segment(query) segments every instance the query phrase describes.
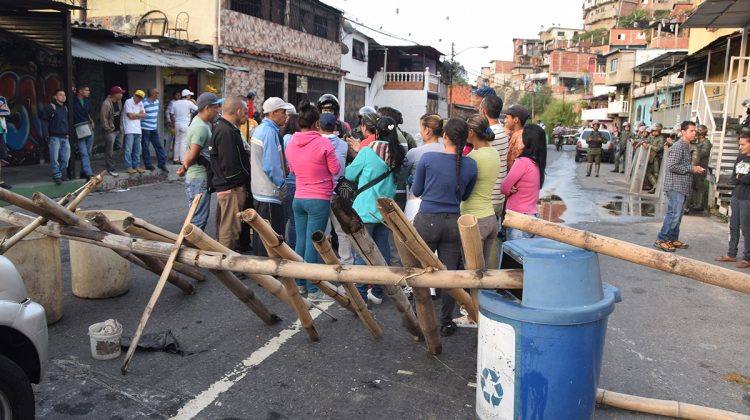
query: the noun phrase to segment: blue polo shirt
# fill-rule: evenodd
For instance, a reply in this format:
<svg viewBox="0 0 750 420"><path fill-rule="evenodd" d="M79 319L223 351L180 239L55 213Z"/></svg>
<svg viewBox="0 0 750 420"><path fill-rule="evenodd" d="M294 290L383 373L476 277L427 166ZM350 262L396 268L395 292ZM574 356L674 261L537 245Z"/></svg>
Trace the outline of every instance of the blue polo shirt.
<svg viewBox="0 0 750 420"><path fill-rule="evenodd" d="M157 99L152 103L148 98L144 98L142 102L144 106L146 114L145 118L141 120L141 126L142 130L156 130L158 124L159 100Z"/></svg>

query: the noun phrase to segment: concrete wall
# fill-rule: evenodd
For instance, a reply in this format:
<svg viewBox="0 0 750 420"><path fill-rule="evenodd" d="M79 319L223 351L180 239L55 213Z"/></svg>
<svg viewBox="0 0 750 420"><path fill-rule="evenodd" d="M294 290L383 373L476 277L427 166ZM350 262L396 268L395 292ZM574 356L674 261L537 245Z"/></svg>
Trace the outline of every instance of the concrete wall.
<svg viewBox="0 0 750 420"><path fill-rule="evenodd" d="M419 132L419 118L427 112L427 92L423 90L407 91L409 90L380 90L375 96L372 105L377 107L388 106L393 107L402 112L404 123L401 127L404 131L408 132L413 135Z"/></svg>

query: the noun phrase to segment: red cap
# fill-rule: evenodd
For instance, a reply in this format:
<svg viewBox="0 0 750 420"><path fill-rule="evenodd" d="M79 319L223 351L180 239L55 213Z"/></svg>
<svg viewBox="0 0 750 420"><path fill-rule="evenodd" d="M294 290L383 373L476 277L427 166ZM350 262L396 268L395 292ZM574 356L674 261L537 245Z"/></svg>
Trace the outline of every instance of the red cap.
<svg viewBox="0 0 750 420"><path fill-rule="evenodd" d="M113 86L110 90L110 94L126 93L127 92L120 87L118 86Z"/></svg>

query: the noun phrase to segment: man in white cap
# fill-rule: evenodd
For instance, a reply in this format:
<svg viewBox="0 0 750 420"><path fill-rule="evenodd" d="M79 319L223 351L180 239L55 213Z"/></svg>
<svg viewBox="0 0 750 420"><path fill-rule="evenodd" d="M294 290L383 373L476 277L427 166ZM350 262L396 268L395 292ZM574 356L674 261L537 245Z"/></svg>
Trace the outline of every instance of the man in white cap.
<svg viewBox="0 0 750 420"><path fill-rule="evenodd" d="M287 121L287 110L294 109L294 106L277 97L270 97L263 104L264 118L259 126L252 132L251 145L251 188L254 201L254 207L260 216L269 221L276 232L283 232L286 224L286 217L282 205L283 189L287 172L287 167L280 137L279 130ZM267 256L267 255L258 235L254 235L253 246L257 256Z"/></svg>
<svg viewBox="0 0 750 420"><path fill-rule="evenodd" d="M188 89L183 89L181 93L181 99L174 102L172 106L172 114L174 119L175 133L175 137L173 155L173 163L183 163L186 152L188 147L187 142L187 136L188 130L193 113L197 112L198 108L195 102L192 98L195 94Z"/></svg>

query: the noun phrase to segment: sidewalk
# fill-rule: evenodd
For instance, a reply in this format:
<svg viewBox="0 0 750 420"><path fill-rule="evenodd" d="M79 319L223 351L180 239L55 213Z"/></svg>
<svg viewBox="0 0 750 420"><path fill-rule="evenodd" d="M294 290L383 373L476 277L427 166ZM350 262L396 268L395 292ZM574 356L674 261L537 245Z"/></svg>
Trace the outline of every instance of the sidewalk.
<svg viewBox="0 0 750 420"><path fill-rule="evenodd" d="M65 182L61 185L56 185L52 179L48 163L42 163L37 165L19 166L2 168L2 179L12 186L12 191L16 193L30 198L33 193L38 191L52 198L58 198L81 187L85 183L85 179L74 179ZM108 173L96 191L101 192L120 189L126 189L133 186L177 180L176 169L180 166L167 162L168 173L158 169L140 174L129 174L118 165L117 170L119 177L112 177ZM103 155L95 155L92 161L92 165L95 175L106 169ZM77 175L80 168L80 161L75 161ZM4 206L9 204L0 200L0 205Z"/></svg>

